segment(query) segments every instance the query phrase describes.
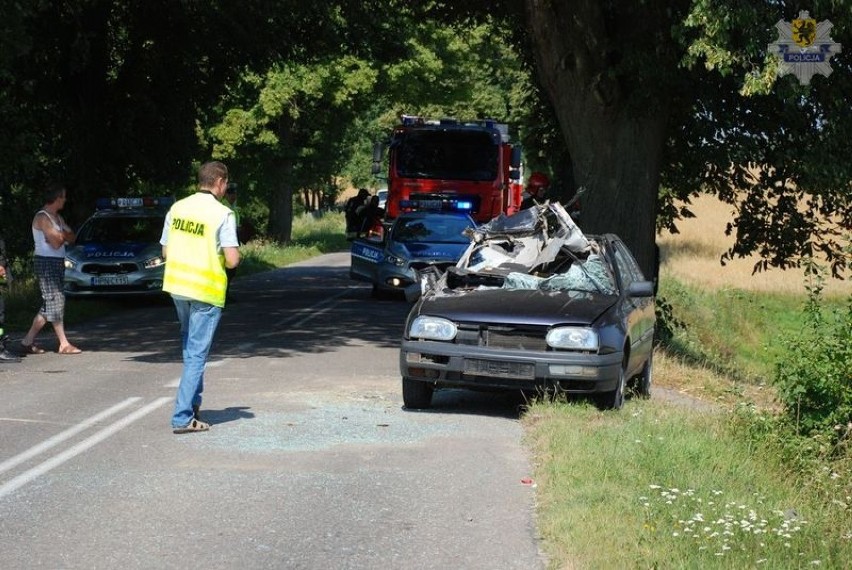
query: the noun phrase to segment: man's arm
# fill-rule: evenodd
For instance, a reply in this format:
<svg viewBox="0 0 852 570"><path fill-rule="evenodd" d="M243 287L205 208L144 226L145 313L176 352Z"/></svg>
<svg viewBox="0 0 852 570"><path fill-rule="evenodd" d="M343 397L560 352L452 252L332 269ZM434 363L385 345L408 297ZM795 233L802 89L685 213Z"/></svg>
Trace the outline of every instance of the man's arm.
<svg viewBox="0 0 852 570"><path fill-rule="evenodd" d="M238 247L224 247L222 248L225 260L225 267L229 269L235 268L239 265L240 261L240 255Z"/></svg>
<svg viewBox="0 0 852 570"><path fill-rule="evenodd" d="M48 244L54 249L59 249L65 242L64 232L55 228L53 222L46 213L41 212L36 215L33 225L34 228L40 230L43 234Z"/></svg>

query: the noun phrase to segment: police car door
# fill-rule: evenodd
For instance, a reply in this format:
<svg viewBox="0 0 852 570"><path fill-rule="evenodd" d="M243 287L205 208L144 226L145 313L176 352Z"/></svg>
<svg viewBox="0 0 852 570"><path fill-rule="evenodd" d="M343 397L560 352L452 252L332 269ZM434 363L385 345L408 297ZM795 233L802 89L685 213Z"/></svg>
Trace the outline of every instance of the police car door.
<svg viewBox="0 0 852 570"><path fill-rule="evenodd" d="M350 278L357 280L375 283L378 272L378 264L384 259L384 242L379 240L371 240L359 238L353 241L350 250Z"/></svg>

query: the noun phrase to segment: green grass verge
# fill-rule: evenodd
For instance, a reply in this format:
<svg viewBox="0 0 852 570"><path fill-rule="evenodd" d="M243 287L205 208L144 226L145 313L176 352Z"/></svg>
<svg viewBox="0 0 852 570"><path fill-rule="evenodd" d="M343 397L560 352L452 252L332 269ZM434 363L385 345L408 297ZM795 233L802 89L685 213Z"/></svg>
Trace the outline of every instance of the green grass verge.
<svg viewBox="0 0 852 570"><path fill-rule="evenodd" d="M242 259L239 270L241 276L281 267L325 253L348 250L350 245L344 236L345 223L342 213L336 213L306 214L294 218L291 242L285 247L272 241L256 240L241 248Z"/></svg>
<svg viewBox="0 0 852 570"><path fill-rule="evenodd" d="M708 365L741 381L756 383L764 381L772 376L775 364L782 355L783 347L778 338L801 331L804 296L751 292L734 289L706 290L688 286L670 277L662 277L658 294L673 306L675 318L685 324L685 328L677 333L668 350L681 356L691 359L697 364ZM824 300L827 308L844 306L845 300L828 298Z"/></svg>
<svg viewBox="0 0 852 570"><path fill-rule="evenodd" d="M524 418L528 439L536 457L539 511L538 525L553 568L609 569L614 568L704 569L709 568L845 568L852 559L849 517L850 496L836 496L834 503L811 492L812 486L790 474L774 452L759 447L731 429L725 414L704 414L657 401L631 400L621 412L603 412L584 404L533 404ZM831 481L831 472L813 474Z"/></svg>

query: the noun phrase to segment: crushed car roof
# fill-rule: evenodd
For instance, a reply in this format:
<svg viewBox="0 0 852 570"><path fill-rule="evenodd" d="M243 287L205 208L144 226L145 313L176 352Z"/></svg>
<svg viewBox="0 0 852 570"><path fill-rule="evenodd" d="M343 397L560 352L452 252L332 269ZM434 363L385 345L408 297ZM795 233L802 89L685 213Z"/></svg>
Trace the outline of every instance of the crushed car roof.
<svg viewBox="0 0 852 570"><path fill-rule="evenodd" d="M458 265L475 272L504 268L515 271L529 272L536 268L553 262L564 248L568 252L585 256L591 250L591 244L563 207L557 203L547 203L543 205L537 205L509 216L501 215L489 222L469 231L468 234L473 243Z"/></svg>
<svg viewBox="0 0 852 570"><path fill-rule="evenodd" d="M420 294L430 290L433 295L454 294L456 289L461 290L497 288L514 290L523 289L537 289L544 292L569 290L612 295L616 294L615 280L608 265L601 256L602 243L593 237L589 238L583 233L561 204L547 202L509 216L501 215L489 222L465 232L471 242L455 267L451 267L442 275L436 272L422 274Z"/></svg>

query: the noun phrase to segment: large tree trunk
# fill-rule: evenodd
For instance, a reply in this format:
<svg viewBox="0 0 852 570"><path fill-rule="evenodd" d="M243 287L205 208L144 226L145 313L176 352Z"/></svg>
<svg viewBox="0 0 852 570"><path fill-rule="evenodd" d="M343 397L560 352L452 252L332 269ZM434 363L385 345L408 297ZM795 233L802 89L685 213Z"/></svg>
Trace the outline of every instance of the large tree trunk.
<svg viewBox="0 0 852 570"><path fill-rule="evenodd" d="M608 4L590 0L559 2L551 0L525 0L540 81L555 110L571 156L576 185L588 190L581 200L582 208L580 225L585 233L614 233L620 236L635 254L646 277L654 279L656 272L655 222L660 170L666 134L665 101L631 100L631 94L641 91L633 84L629 66L622 64L629 49L641 47L624 36L650 34L654 39L665 23L655 18L649 2L643 7L649 11L643 15L622 6L607 8Z"/></svg>
<svg viewBox="0 0 852 570"><path fill-rule="evenodd" d="M292 235L293 203L293 195L294 191L291 180L292 162L288 159L279 159L279 163L273 171L277 173L269 208L268 233L270 238L283 245L290 242Z"/></svg>
<svg viewBox="0 0 852 570"><path fill-rule="evenodd" d="M294 120L290 115L285 113L277 121L276 127L279 143L279 148L276 156L271 159L271 166L270 170L273 174L270 184L272 191L270 199L267 229L268 237L283 245L290 243L292 235L294 189L293 174L294 154L291 150L294 144L293 139Z"/></svg>

